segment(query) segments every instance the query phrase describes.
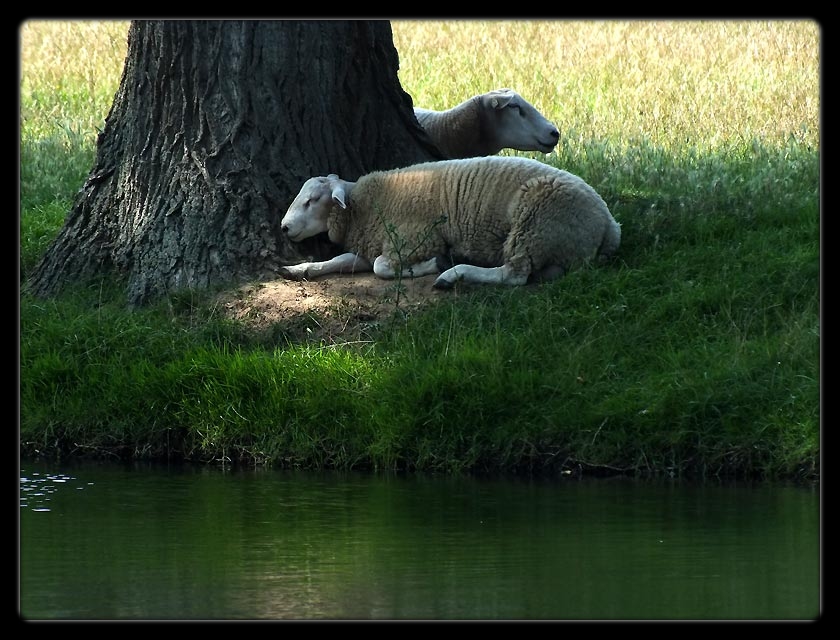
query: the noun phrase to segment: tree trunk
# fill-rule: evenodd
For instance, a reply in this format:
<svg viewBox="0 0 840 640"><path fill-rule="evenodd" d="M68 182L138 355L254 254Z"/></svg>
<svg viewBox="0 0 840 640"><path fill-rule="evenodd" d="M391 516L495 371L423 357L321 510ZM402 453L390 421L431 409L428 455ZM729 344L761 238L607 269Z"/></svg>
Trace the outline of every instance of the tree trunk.
<svg viewBox="0 0 840 640"><path fill-rule="evenodd" d="M280 219L306 178L334 172L351 181L368 172L442 158L414 117L411 97L401 89L397 74L399 64L389 21L134 21L129 28L126 63L118 92L98 140L95 164L74 202L64 226L29 279L30 290L37 296L55 295L67 284L113 275L126 278L128 303L136 306L168 292L271 277L279 266L307 259L322 259L332 252L324 237L302 245L291 244L279 231Z"/></svg>

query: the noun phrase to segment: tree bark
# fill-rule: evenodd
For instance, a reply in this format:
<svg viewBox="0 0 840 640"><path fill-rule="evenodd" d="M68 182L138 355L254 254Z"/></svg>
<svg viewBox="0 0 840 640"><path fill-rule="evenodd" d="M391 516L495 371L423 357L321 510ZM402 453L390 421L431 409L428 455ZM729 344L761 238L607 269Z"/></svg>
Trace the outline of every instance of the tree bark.
<svg viewBox="0 0 840 640"><path fill-rule="evenodd" d="M412 100L400 85L397 74L399 64L389 21L134 21L129 28L126 62L118 91L98 141L95 164L75 200L64 225L27 282L34 296L57 295L66 285L115 275L126 280L128 304L138 305L170 292L269 278L284 264L323 258L333 252L324 237L302 245L290 243L279 231L279 221L306 178L334 172L351 181L368 172L442 158L414 117Z"/></svg>

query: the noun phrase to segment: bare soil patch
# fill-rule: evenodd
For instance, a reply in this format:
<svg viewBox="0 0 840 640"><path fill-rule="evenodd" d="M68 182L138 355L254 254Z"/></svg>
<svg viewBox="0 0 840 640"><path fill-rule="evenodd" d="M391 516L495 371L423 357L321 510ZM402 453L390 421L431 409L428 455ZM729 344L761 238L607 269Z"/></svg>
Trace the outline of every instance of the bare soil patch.
<svg viewBox="0 0 840 640"><path fill-rule="evenodd" d="M257 333L278 332L295 339L334 342L345 342L365 338L371 329L396 313L411 313L444 297L457 295L457 291L443 291L432 288L436 275L398 281L379 279L371 273L330 275L311 281L293 281L280 278L246 285L224 292L217 300L216 307L225 317L242 321Z"/></svg>

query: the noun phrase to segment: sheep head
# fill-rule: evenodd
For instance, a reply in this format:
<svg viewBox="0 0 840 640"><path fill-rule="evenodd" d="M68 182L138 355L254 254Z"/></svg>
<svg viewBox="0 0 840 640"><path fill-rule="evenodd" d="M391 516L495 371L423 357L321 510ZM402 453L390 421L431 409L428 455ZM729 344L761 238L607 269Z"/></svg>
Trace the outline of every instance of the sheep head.
<svg viewBox="0 0 840 640"><path fill-rule="evenodd" d="M548 154L559 141L559 132L556 126L545 118L539 111L519 94L511 89L498 89L478 96L481 106L481 126L482 136L492 147L499 149L508 148L524 151L540 151Z"/></svg>
<svg viewBox="0 0 840 640"><path fill-rule="evenodd" d="M334 207L347 208L346 200L348 196L351 183L341 180L335 173L327 176L312 177L306 181L281 220L281 231L288 236L291 241L298 242L328 230L329 218Z"/></svg>

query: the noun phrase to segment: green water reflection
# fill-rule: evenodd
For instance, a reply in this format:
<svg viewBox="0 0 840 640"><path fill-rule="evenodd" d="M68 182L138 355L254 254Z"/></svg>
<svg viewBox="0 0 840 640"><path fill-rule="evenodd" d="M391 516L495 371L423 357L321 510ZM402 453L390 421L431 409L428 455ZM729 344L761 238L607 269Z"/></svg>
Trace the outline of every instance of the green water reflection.
<svg viewBox="0 0 840 640"><path fill-rule="evenodd" d="M639 620L816 619L820 614L820 502L818 489L775 485L701 486L621 480L571 480L537 481L272 471L265 470L226 472L216 468L121 467L90 463L62 469L22 463L20 522L20 614L25 619L431 619Z"/></svg>

